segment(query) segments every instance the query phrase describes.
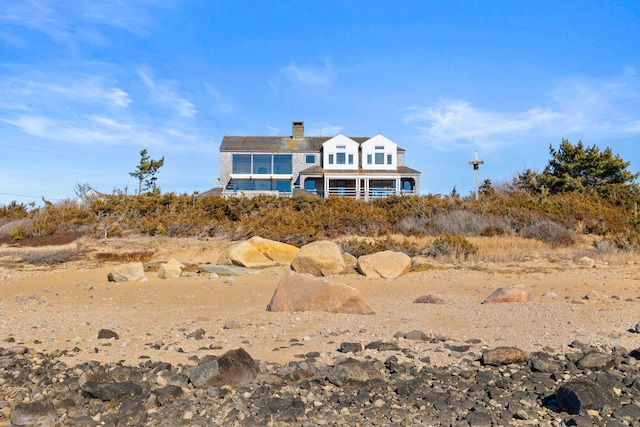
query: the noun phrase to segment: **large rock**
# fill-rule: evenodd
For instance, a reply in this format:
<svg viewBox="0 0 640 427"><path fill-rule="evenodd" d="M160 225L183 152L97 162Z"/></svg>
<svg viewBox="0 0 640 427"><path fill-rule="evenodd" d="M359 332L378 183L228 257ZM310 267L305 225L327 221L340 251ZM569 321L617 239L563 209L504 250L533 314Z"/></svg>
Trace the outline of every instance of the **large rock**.
<svg viewBox="0 0 640 427"><path fill-rule="evenodd" d="M184 265L175 259L174 258L170 258L167 263L161 264L157 274L159 278L164 279L174 279L179 278L182 272Z"/></svg>
<svg viewBox="0 0 640 427"><path fill-rule="evenodd" d="M112 271L108 273L108 280L114 282L139 281L146 282L148 279L145 277L143 264L140 262L133 262L131 263L115 266Z"/></svg>
<svg viewBox="0 0 640 427"><path fill-rule="evenodd" d="M206 273L215 274L219 276L236 276L251 275L260 274L260 272L258 271L243 267L238 266L214 264L200 264L197 271Z"/></svg>
<svg viewBox="0 0 640 427"><path fill-rule="evenodd" d="M263 238L258 236L254 236L247 241L259 252L280 265L289 265L293 260L299 251L299 248L288 244Z"/></svg>
<svg viewBox="0 0 640 427"><path fill-rule="evenodd" d="M316 276L325 276L337 274L341 274L345 271L346 265L340 249L334 242L328 241L316 241L301 247L299 251L292 261L291 268L298 273L307 273Z"/></svg>
<svg viewBox="0 0 640 427"><path fill-rule="evenodd" d="M229 351L217 359L202 363L192 369L190 375L189 379L195 388L207 388L213 386L230 385L237 386L251 382L257 377L258 371L258 366L254 359L242 348Z"/></svg>
<svg viewBox="0 0 640 427"><path fill-rule="evenodd" d="M368 255L364 255L358 258L357 269L364 275L371 278L380 278L393 279L405 274L411 270L411 258L404 253L393 251L383 251Z"/></svg>
<svg viewBox="0 0 640 427"><path fill-rule="evenodd" d="M332 370L326 375L329 382L340 387L353 382L358 383L365 383L374 380L381 380L387 378L381 373L386 371L380 361L360 361L352 358L348 358L340 362L336 363Z"/></svg>
<svg viewBox="0 0 640 427"><path fill-rule="evenodd" d="M229 249L226 256L232 264L248 268L263 268L275 266L276 263L260 252L250 243L247 241L242 241Z"/></svg>
<svg viewBox="0 0 640 427"><path fill-rule="evenodd" d="M227 250L218 259L217 264L237 265L249 268L263 268L278 265L289 265L292 261L299 250L297 247L287 244L263 238L258 236L255 236L247 240L240 242Z"/></svg>
<svg viewBox="0 0 640 427"><path fill-rule="evenodd" d="M523 351L515 347L498 347L493 349L485 351L482 355L482 364L490 366L500 366L514 363L517 364L524 364L527 360L527 354Z"/></svg>
<svg viewBox="0 0 640 427"><path fill-rule="evenodd" d="M315 277L309 274L291 273L279 282L267 310L272 311L323 311L335 313L373 315L376 311L365 301L358 290L345 284L332 283L325 279Z"/></svg>
<svg viewBox="0 0 640 427"><path fill-rule="evenodd" d="M512 285L498 288L483 301L483 304L490 303L521 302L525 302L529 301L531 290L525 286L521 284L516 284Z"/></svg>
<svg viewBox="0 0 640 427"><path fill-rule="evenodd" d="M560 409L570 414L579 414L586 415L588 410L595 410L599 411L610 412L620 407L621 403L620 399L612 389L587 378L577 378L562 385L556 392L556 397L557 403Z"/></svg>

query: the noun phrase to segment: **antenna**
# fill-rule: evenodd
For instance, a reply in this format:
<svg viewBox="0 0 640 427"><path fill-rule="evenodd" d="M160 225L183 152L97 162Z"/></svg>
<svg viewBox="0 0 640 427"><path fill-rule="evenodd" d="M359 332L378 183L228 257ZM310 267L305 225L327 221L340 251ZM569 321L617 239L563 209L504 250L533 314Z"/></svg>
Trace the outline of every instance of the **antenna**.
<svg viewBox="0 0 640 427"><path fill-rule="evenodd" d="M322 136L322 132L323 128L321 126L319 129L319 136Z"/></svg>
<svg viewBox="0 0 640 427"><path fill-rule="evenodd" d="M475 155L475 160L469 161L468 163L473 166L473 167L475 174L475 200L479 200L478 181L478 175L479 165L484 164L484 160L478 160L478 154L477 150L474 151Z"/></svg>

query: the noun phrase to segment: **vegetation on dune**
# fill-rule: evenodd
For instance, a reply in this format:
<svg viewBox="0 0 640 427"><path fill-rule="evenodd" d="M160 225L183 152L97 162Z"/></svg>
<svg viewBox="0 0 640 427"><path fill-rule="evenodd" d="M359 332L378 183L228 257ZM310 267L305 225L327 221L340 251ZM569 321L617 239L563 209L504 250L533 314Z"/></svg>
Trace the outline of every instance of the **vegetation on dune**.
<svg viewBox="0 0 640 427"><path fill-rule="evenodd" d="M598 247L630 252L640 252L640 220L637 207L640 192L635 181L638 176L626 170L629 164L613 154L610 149L602 151L579 143L574 145L564 140L558 150L550 149L551 160L543 172L525 171L505 185L494 185L489 179L482 184L480 201L455 194L444 196L394 196L367 201L338 197L325 199L312 196L277 197L264 195L251 198L224 198L152 191L132 196L119 193L97 197L84 207L71 201L37 207L13 202L0 208L0 238L17 241L33 237L80 231L98 238L109 238L131 233L177 237L223 237L238 240L256 235L300 246L319 239L358 236L369 240L343 240L343 247L357 255L390 248L427 256L454 255L461 259L474 255L478 249L471 239L501 236L534 239L558 247L572 246L579 235L593 235ZM409 240L416 237L432 236L428 245ZM154 190L153 182L149 181L150 190Z"/></svg>

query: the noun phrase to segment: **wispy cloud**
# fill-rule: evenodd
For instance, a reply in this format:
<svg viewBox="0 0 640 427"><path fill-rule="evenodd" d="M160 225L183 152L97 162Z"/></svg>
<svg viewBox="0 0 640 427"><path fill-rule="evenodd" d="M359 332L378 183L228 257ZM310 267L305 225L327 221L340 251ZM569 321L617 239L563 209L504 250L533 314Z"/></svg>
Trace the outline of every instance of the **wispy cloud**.
<svg viewBox="0 0 640 427"><path fill-rule="evenodd" d="M111 44L104 27L116 28L141 37L148 35L154 23L148 10L155 7L170 7L175 1L154 2L150 1L124 1L106 2L102 1L80 2L64 2L53 0L30 0L24 1L7 2L0 12L0 24L26 28L46 35L55 43L68 46L74 46L82 44L103 46ZM0 38L13 45L18 46L26 44L23 39L12 37L10 32L4 31L4 35Z"/></svg>
<svg viewBox="0 0 640 427"><path fill-rule="evenodd" d="M144 82L151 91L151 98L157 102L165 105L176 110L180 116L187 118L192 118L197 114L197 110L194 104L179 95L175 88L177 85L176 83L168 80L161 80L157 81L153 80L147 71L139 71L138 73L143 82Z"/></svg>
<svg viewBox="0 0 640 427"><path fill-rule="evenodd" d="M201 147L209 143L209 138L200 135L192 119L196 113L196 108L192 103L179 96L173 89L177 84L161 79L154 82L148 74L142 73L146 85L137 85L128 78L126 87L120 85L113 79L102 76L92 76L84 74L61 75L54 71L49 74L43 72L27 73L21 77L11 77L17 74L16 70L10 70L11 76L0 76L0 101L0 125L9 126L23 133L47 141L57 141L82 145L119 145L160 146L185 150L191 147ZM150 109L148 99L155 101Z"/></svg>
<svg viewBox="0 0 640 427"><path fill-rule="evenodd" d="M328 86L332 83L335 74L333 68L329 62L325 61L322 65L301 65L293 62L280 70L281 73L287 81L291 84L313 87L324 87Z"/></svg>
<svg viewBox="0 0 640 427"><path fill-rule="evenodd" d="M585 138L640 135L640 80L634 70L627 70L623 76L605 81L580 78L567 79L549 94L547 106L535 107L520 112L496 111L479 108L464 100L441 99L434 104L426 107L411 107L406 110L405 123L413 125L425 142L438 150L447 151L464 148L477 148L493 150L508 146L530 143L532 135L559 139L574 135Z"/></svg>

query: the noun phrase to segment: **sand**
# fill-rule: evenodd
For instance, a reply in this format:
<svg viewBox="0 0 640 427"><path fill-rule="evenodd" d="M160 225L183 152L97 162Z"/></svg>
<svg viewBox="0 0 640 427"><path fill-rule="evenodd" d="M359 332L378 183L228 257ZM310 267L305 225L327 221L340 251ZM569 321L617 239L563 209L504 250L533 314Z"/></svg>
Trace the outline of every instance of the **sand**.
<svg viewBox="0 0 640 427"><path fill-rule="evenodd" d="M580 263L537 260L511 264L433 264L429 270L411 273L394 280L370 279L354 274L335 276L329 280L348 284L358 289L378 313L368 316L335 314L320 312L276 313L265 311L278 282L288 271L287 266L261 270L260 274L230 278L210 278L205 275L168 280L159 279L154 272L146 272L147 282L111 283L106 276L115 263L93 261L97 252L133 251L143 248L154 251L154 261L166 261L171 256L186 264L214 263L229 242L186 239L149 239L142 241L125 238L107 243L84 241L74 244L89 254L89 259L65 264L54 268L17 268L7 261L10 248L4 248L0 274L0 348L21 345L46 353L67 350L61 359L70 364L93 360L103 363L123 362L134 365L147 360L193 365L197 357L242 347L257 360L285 363L298 355L316 351L330 360L342 342L359 342L364 345L375 340L395 342L418 358L429 356L433 365L448 363L467 355L448 350L444 345L458 345L472 339L480 341L469 350L477 354L484 348L515 346L527 351L536 351L546 348L563 353L574 340L604 348L621 346L630 350L640 347L640 334L631 332L640 319L640 264L633 262L610 264L599 262L593 267ZM497 287L522 283L531 289L531 301L524 303L481 304ZM419 329L440 342L409 341L393 337L398 332L407 332ZM413 299L426 294L438 295L447 304L415 304ZM98 332L105 327L119 334L119 340L98 340ZM199 341L188 336L200 328L206 332Z"/></svg>

